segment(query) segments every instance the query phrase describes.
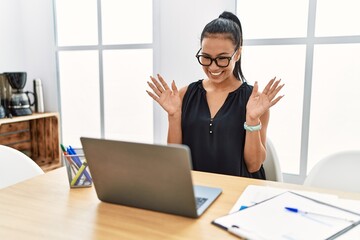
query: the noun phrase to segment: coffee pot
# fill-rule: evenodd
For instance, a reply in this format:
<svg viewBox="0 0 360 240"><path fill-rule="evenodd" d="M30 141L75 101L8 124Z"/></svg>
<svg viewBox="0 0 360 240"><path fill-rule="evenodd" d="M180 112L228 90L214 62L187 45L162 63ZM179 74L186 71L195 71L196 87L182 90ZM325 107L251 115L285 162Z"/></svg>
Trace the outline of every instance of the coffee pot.
<svg viewBox="0 0 360 240"><path fill-rule="evenodd" d="M35 98L33 93L28 91L24 92L23 89L25 86L27 78L27 73L25 72L6 72L8 73L4 73L12 89L11 94L11 96L7 106L10 112L13 116L17 116L30 115L32 114L31 106L35 105L34 104L34 101L30 102L29 94L32 94L34 100L34 98Z"/></svg>

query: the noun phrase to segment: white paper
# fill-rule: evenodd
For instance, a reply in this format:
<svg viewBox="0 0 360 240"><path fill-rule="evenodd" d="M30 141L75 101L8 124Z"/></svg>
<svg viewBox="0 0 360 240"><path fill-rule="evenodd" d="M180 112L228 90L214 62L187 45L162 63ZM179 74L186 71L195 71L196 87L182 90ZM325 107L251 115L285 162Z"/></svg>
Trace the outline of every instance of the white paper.
<svg viewBox="0 0 360 240"><path fill-rule="evenodd" d="M280 194L290 190L291 189L286 189L270 187L265 186L249 185L243 192L236 202L232 208L229 213L233 213L245 207L248 207ZM326 194L308 191L303 191L291 190L292 192L296 192L300 194L305 196L314 198L321 201L328 203L336 204L338 200L338 196L331 194Z"/></svg>
<svg viewBox="0 0 360 240"><path fill-rule="evenodd" d="M260 233L268 239L287 239L325 239L340 231L353 223L347 220L360 221L360 215L347 212L332 206L326 205L321 202L317 202L292 192L285 192L270 199L251 206L243 210L235 212L229 215L220 217L213 222L226 228L230 228L234 225L249 232ZM284 207L292 207L309 212L314 212L331 216L335 216L341 219L327 217L316 215L304 215L287 211Z"/></svg>

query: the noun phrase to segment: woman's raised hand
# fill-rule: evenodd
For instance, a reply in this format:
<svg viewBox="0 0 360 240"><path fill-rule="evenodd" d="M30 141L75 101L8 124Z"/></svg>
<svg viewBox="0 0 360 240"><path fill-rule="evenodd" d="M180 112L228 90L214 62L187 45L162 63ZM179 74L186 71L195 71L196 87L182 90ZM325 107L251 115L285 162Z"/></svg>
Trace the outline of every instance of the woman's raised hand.
<svg viewBox="0 0 360 240"><path fill-rule="evenodd" d="M177 88L174 81L172 81L171 88L171 90L161 75L157 74L158 80L154 77L150 76L152 82L147 82L149 86L153 91L154 92L147 91L147 92L151 98L152 97L155 101L159 103L162 108L170 115L173 115L178 112L181 112L181 106L182 104L180 96Z"/></svg>
<svg viewBox="0 0 360 240"><path fill-rule="evenodd" d="M276 76L275 78L271 79L264 89L263 92L259 92L258 89L258 84L259 83L255 82L252 93L247 104L247 116L251 119L257 119L261 117L267 110L278 102L283 96L283 95L275 97L285 84L278 85L282 79L276 80Z"/></svg>

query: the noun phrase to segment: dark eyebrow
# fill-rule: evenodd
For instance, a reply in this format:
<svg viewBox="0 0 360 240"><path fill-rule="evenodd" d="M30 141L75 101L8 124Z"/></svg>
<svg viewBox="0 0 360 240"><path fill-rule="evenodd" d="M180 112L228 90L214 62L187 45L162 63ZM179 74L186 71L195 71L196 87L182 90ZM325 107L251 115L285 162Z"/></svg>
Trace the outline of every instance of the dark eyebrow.
<svg viewBox="0 0 360 240"><path fill-rule="evenodd" d="M215 57L220 57L222 55L231 55L231 53L223 52L219 54ZM205 55L211 57L213 57L211 55L203 52L201 52L201 55Z"/></svg>

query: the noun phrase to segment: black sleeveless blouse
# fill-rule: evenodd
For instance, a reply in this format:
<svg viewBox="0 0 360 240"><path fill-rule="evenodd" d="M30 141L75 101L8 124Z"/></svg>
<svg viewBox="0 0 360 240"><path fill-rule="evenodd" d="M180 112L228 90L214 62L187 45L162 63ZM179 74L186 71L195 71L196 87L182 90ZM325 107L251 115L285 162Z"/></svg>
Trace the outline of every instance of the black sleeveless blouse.
<svg viewBox="0 0 360 240"><path fill-rule="evenodd" d="M202 85L202 80L191 83L188 87L183 99L182 108L182 138L183 144L188 145L191 151L192 163L194 170L252 178L265 179L265 172L262 166L258 172L252 173L249 172L244 161L244 149L246 132L243 127L246 117L246 105L251 94L253 87L244 82L239 88L229 94L223 105L212 120L206 97L206 91Z"/></svg>

